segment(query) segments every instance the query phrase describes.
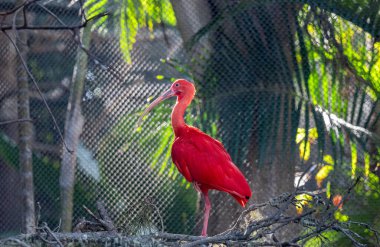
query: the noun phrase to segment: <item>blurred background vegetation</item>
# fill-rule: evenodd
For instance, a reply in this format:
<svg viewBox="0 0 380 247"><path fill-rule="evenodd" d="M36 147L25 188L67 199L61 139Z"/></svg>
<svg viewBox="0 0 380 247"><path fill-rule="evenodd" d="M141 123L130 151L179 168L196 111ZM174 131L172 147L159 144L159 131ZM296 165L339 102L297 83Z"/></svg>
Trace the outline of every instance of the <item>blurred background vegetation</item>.
<svg viewBox="0 0 380 247"><path fill-rule="evenodd" d="M165 230L174 233L198 234L202 205L198 195L181 176L171 161L170 150L173 135L170 123L171 102L165 103L147 117L140 129L135 128L137 118L149 101L169 86L175 78L185 78L195 82L197 95L186 115L186 121L222 141L234 161L247 177L253 192L253 202L262 202L276 195L293 190L303 172L308 171L308 176L299 183L307 190L322 190L326 198L338 198L359 175L366 181L358 186L334 217L342 221L363 221L380 230L379 218L380 114L379 98L380 90L380 5L375 1L252 1L204 0L190 1L148 0L86 0L83 7L87 19L105 12L110 14L94 20L82 37L87 38L90 57L84 67L80 67L77 44L69 31L19 31L27 34L27 64L38 83L62 131L67 126L68 104L75 84L74 67L84 72L82 91L75 92L81 97L76 103L84 120L83 127L73 121L74 128L80 128L74 161L76 165L73 195L73 219L62 217L63 206L60 183L63 147L57 131L46 108L30 82L28 94L33 133L32 154L35 202L39 220L54 226L61 220L67 230L84 214L82 204L92 209L98 199L104 200L115 222L122 227L128 222L141 222L141 207L137 206L147 198L157 205L164 219ZM4 198L0 203L0 234L5 235L17 233L22 225L19 149L20 135L17 124L0 124L0 191ZM0 122L17 119L18 89L16 69L20 65L15 51L4 35L0 33ZM78 15L82 1L63 2L40 1L27 7L27 13L33 25L61 25L45 8L52 12L70 26L81 21ZM210 235L224 231L242 209L226 194L215 192L210 194L214 207L210 221ZM334 232L326 232L322 237L310 239L307 246L329 245L346 246L348 240ZM152 229L160 229L159 215L153 211L149 216ZM375 236L362 226L361 230L370 244L375 245ZM6 11L15 7L14 1L2 1L0 11ZM2 25L13 23L11 18L4 18ZM299 205L299 212L312 204Z"/></svg>

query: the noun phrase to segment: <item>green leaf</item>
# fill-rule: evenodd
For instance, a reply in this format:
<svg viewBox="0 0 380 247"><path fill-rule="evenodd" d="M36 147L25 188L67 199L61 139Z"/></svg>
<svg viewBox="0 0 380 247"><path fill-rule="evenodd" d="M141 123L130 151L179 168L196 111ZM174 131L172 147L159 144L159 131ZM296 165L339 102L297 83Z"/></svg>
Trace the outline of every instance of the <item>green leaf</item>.
<svg viewBox="0 0 380 247"><path fill-rule="evenodd" d="M158 75L157 74L156 79L161 80L163 80L165 77L162 75Z"/></svg>
<svg viewBox="0 0 380 247"><path fill-rule="evenodd" d="M114 9L114 18L106 16L93 21L92 30L99 30L115 29L119 36L119 47L124 59L127 63L131 63L131 52L136 41L136 36L140 28L147 27L153 38L153 33L155 25L165 25L176 26L176 21L175 14L170 1L168 0L119 0L115 1L107 0L89 0L85 2L84 7L86 12L87 18L91 18L101 13Z"/></svg>
<svg viewBox="0 0 380 247"><path fill-rule="evenodd" d="M313 128L309 129L309 139L310 141L314 141L318 139L318 133L317 128Z"/></svg>
<svg viewBox="0 0 380 247"><path fill-rule="evenodd" d="M326 197L329 198L331 197L331 183L329 180L326 185Z"/></svg>
<svg viewBox="0 0 380 247"><path fill-rule="evenodd" d="M357 152L356 143L352 142L351 143L351 177L354 178L355 178L356 174L357 166Z"/></svg>
<svg viewBox="0 0 380 247"><path fill-rule="evenodd" d="M301 128L298 128L297 131L296 139L296 143L298 144L303 140L305 139L306 134L305 129Z"/></svg>
<svg viewBox="0 0 380 247"><path fill-rule="evenodd" d="M105 12L105 7L108 1L109 0L90 0L85 2L84 7L86 11L87 18L89 19L103 12Z"/></svg>
<svg viewBox="0 0 380 247"><path fill-rule="evenodd" d="M334 168L332 165L325 165L319 170L315 177L315 179L317 183L318 188L320 188L322 187L322 183L328 176L331 171L335 169Z"/></svg>
<svg viewBox="0 0 380 247"><path fill-rule="evenodd" d="M349 216L341 213L340 211L335 211L334 214L335 219L341 222L347 222L349 220Z"/></svg>
<svg viewBox="0 0 380 247"><path fill-rule="evenodd" d="M364 165L365 165L364 169L364 173L365 177L368 177L370 172L370 154L367 152L365 152L364 155Z"/></svg>
<svg viewBox="0 0 380 247"><path fill-rule="evenodd" d="M323 159L325 163L329 164L330 165L334 165L334 161L331 155L324 155Z"/></svg>

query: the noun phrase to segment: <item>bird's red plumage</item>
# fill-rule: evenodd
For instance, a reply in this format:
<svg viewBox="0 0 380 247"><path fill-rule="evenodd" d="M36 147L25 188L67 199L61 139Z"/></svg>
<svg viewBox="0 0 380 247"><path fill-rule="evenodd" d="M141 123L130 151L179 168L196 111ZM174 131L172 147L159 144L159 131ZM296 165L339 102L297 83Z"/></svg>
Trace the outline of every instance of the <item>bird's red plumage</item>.
<svg viewBox="0 0 380 247"><path fill-rule="evenodd" d="M207 135L196 128L187 125L184 130L182 130L180 135L176 137L172 147L172 160L182 175L190 182L197 183L201 190L216 189L231 194L243 207L252 194L249 186L244 176L232 161L230 156L220 142Z"/></svg>
<svg viewBox="0 0 380 247"><path fill-rule="evenodd" d="M197 129L186 124L183 117L186 109L193 99L195 92L195 88L193 84L183 79L180 79L173 82L172 86L149 105L140 118L138 123L141 123L142 118L159 103L168 98L175 96L177 97L177 102L173 109L171 117L173 129L176 137L172 147L172 160L180 172L188 181L193 183L195 188L202 192L205 202L204 221L203 223L202 236L206 236L208 223L211 207L211 203L208 196L208 190L213 189L226 192L231 195L244 207L252 194L249 186L243 175L237 167L233 163L230 156L221 143Z"/></svg>

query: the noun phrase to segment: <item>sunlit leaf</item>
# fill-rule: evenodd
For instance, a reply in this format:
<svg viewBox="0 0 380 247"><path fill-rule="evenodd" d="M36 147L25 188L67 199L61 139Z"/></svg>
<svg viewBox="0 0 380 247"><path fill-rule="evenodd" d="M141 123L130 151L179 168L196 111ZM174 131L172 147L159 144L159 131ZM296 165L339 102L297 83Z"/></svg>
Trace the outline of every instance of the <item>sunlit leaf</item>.
<svg viewBox="0 0 380 247"><path fill-rule="evenodd" d="M324 162L330 165L333 165L334 164L334 160L332 156L330 155L324 155L323 160Z"/></svg>
<svg viewBox="0 0 380 247"><path fill-rule="evenodd" d="M298 128L297 131L296 139L296 143L299 144L303 139L304 141L304 139L306 135L305 129L301 128Z"/></svg>
<svg viewBox="0 0 380 247"><path fill-rule="evenodd" d="M332 165L326 165L322 167L315 176L315 179L317 183L318 188L321 188L322 186L323 181L327 178L330 172L334 169Z"/></svg>
<svg viewBox="0 0 380 247"><path fill-rule="evenodd" d="M157 74L156 79L161 80L163 80L165 77L162 75L158 75Z"/></svg>
<svg viewBox="0 0 380 247"><path fill-rule="evenodd" d="M349 220L349 216L341 213L340 211L335 211L334 214L335 219L341 222L347 222Z"/></svg>
<svg viewBox="0 0 380 247"><path fill-rule="evenodd" d="M310 141L314 141L318 139L318 133L317 128L312 128L310 129L309 130L309 136L308 136Z"/></svg>
<svg viewBox="0 0 380 247"><path fill-rule="evenodd" d="M329 180L326 185L326 197L329 199L331 196L331 184Z"/></svg>
<svg viewBox="0 0 380 247"><path fill-rule="evenodd" d="M108 1L109 0L99 0L101 1L95 0L85 1L84 7L86 10L87 17L88 19L93 17L103 12L105 12L105 8L104 8Z"/></svg>
<svg viewBox="0 0 380 247"><path fill-rule="evenodd" d="M313 197L307 194L300 194L296 196L295 197L296 201L297 200L295 204L297 212L298 215L302 214L303 210L303 208L309 204L313 199Z"/></svg>
<svg viewBox="0 0 380 247"><path fill-rule="evenodd" d="M356 175L357 165L357 151L356 144L352 142L351 143L351 176L353 179Z"/></svg>
<svg viewBox="0 0 380 247"><path fill-rule="evenodd" d="M119 47L124 59L128 63L132 63L130 53L136 40L136 36L140 28L148 28L153 39L154 26L158 24L163 25L176 26L176 21L175 14L170 1L168 0L117 0L113 1L109 0L89 0L85 2L84 6L88 19L102 13L109 12L113 14L115 18L111 18L110 16L106 16L93 20L92 30L100 31L109 29L117 31L119 35Z"/></svg>
<svg viewBox="0 0 380 247"><path fill-rule="evenodd" d="M300 158L301 160L308 161L310 157L310 142L305 140L301 142L299 146L299 150Z"/></svg>

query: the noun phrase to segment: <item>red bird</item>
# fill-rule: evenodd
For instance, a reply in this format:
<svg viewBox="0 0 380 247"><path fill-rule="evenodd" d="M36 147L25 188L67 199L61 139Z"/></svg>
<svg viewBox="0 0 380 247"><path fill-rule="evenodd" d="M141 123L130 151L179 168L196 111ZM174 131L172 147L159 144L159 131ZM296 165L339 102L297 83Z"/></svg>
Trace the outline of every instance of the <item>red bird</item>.
<svg viewBox="0 0 380 247"><path fill-rule="evenodd" d="M244 207L252 194L251 190L244 176L232 161L230 156L221 143L194 127L187 125L184 121L184 114L187 107L191 102L195 94L195 88L193 84L183 79L179 79L174 82L169 89L156 99L143 113L138 122L138 127L144 116L152 109L162 101L171 97L176 96L177 100L176 104L172 112L171 119L175 137L171 152L172 159L179 171L189 182L193 183L195 189L203 194L205 202L204 215L204 220L202 232L202 236L206 236L209 216L211 205L208 195L208 190L213 189L226 192L236 199L238 203Z"/></svg>

